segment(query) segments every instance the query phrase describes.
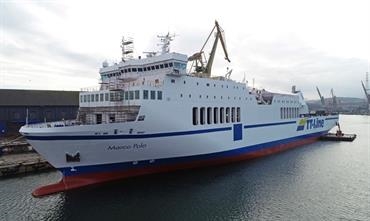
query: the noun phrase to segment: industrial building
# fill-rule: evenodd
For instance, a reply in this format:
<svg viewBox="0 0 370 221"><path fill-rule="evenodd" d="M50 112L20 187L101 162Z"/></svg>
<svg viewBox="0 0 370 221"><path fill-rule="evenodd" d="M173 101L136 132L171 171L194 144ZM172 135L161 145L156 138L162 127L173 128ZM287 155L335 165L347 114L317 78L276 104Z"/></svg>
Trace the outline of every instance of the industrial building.
<svg viewBox="0 0 370 221"><path fill-rule="evenodd" d="M79 91L61 91L39 90L24 90L0 89L0 135L8 134L9 135L18 133L19 128L26 123L26 118L29 123L35 123L48 121L54 121L72 119L76 119L79 103Z"/></svg>

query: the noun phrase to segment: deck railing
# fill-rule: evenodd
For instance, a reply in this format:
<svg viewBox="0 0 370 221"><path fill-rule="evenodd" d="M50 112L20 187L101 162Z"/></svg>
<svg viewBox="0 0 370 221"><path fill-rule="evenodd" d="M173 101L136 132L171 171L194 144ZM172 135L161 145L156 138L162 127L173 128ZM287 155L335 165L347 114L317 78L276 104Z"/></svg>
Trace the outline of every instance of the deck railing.
<svg viewBox="0 0 370 221"><path fill-rule="evenodd" d="M27 127L36 128L43 128L60 127L65 127L78 125L82 124L79 121L75 120L61 120L63 121L47 122L42 123L30 124L26 125Z"/></svg>

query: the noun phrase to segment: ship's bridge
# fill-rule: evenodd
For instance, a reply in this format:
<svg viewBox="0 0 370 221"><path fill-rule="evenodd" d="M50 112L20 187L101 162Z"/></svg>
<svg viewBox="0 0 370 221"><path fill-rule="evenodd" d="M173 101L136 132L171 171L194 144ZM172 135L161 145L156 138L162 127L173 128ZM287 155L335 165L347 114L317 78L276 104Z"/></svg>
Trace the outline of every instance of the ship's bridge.
<svg viewBox="0 0 370 221"><path fill-rule="evenodd" d="M134 78L150 75L167 74L175 73L178 74L186 74L187 56L183 54L171 52L173 53L169 53L161 54L157 56L151 56L144 58L138 57L138 59L133 59L125 61L121 61L120 63L116 63L110 66L106 66L101 68L99 72L101 76L102 83L106 83L115 79Z"/></svg>

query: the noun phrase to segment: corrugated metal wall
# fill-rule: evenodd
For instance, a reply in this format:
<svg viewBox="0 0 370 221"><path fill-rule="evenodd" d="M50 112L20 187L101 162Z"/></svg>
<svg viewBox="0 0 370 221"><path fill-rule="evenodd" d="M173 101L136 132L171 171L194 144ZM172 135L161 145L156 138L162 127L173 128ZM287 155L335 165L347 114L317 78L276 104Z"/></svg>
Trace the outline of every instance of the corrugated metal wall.
<svg viewBox="0 0 370 221"><path fill-rule="evenodd" d="M24 125L26 121L27 110L28 108L28 122L33 123L44 122L45 120L49 122L52 121L58 121L63 119L67 120L72 119L76 119L78 108L78 106L29 106L31 107L23 106L0 106L0 126L2 121L3 127L9 129L6 131L10 133L14 133L19 130L20 126Z"/></svg>

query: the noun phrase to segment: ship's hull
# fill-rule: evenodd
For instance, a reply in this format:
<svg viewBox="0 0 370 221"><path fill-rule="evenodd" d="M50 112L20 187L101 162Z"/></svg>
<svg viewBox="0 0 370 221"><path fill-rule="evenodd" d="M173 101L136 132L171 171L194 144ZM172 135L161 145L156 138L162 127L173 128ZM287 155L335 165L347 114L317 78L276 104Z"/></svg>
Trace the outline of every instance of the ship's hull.
<svg viewBox="0 0 370 221"><path fill-rule="evenodd" d="M301 119L290 121L252 125L235 124L230 127L220 127L208 129L149 134L132 135L102 136L28 136L29 142L64 175L62 180L58 183L42 187L33 192L33 196L41 196L94 184L110 181L132 176L205 166L249 159L264 156L298 146L314 142L322 135L328 132L338 121L338 117L328 117L323 116L313 118L319 120L324 120L324 124L310 129L307 125L301 125ZM66 153L74 156L78 153L80 157L74 162L66 162Z"/></svg>

